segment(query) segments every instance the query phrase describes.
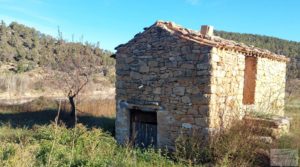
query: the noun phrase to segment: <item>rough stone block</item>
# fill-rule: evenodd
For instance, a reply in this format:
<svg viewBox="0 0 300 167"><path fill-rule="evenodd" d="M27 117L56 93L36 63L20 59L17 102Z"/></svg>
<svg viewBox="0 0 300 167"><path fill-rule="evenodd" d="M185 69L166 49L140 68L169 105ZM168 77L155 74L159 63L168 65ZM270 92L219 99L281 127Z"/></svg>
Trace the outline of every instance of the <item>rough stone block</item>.
<svg viewBox="0 0 300 167"><path fill-rule="evenodd" d="M182 99L183 104L184 103L188 103L186 104L191 103L191 98L190 100L189 96L183 96Z"/></svg>
<svg viewBox="0 0 300 167"><path fill-rule="evenodd" d="M206 117L204 118L195 118L195 124L202 127L207 127L208 125L207 118Z"/></svg>
<svg viewBox="0 0 300 167"><path fill-rule="evenodd" d="M157 95L161 94L161 90L163 89L160 88L155 88L153 91L154 94L159 94Z"/></svg>
<svg viewBox="0 0 300 167"><path fill-rule="evenodd" d="M130 73L130 77L134 79L141 79L142 77L142 75L141 74L137 72L131 71Z"/></svg>
<svg viewBox="0 0 300 167"><path fill-rule="evenodd" d="M173 88L173 92L176 96L177 95L183 96L185 93L185 87L177 86L179 87L175 87Z"/></svg>
<svg viewBox="0 0 300 167"><path fill-rule="evenodd" d="M182 117L181 121L185 123L188 123L193 124L194 122L194 117L191 115L186 115Z"/></svg>
<svg viewBox="0 0 300 167"><path fill-rule="evenodd" d="M158 62L156 61L149 61L148 64L148 66L153 67L157 67L158 66Z"/></svg>
<svg viewBox="0 0 300 167"><path fill-rule="evenodd" d="M141 65L139 68L139 72L141 73L145 73L149 72L149 67L148 66L144 64L145 65Z"/></svg>
<svg viewBox="0 0 300 167"><path fill-rule="evenodd" d="M181 67L183 69L194 69L194 65L189 63L184 63L186 64L182 64Z"/></svg>
<svg viewBox="0 0 300 167"><path fill-rule="evenodd" d="M207 63L200 63L202 64L197 64L197 69L202 70L208 70L210 65Z"/></svg>

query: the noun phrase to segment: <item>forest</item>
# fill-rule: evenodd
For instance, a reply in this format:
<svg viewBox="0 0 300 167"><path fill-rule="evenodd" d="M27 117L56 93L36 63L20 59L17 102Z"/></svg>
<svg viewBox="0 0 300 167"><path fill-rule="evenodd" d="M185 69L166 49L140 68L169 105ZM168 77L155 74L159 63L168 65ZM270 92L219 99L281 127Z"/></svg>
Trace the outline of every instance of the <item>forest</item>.
<svg viewBox="0 0 300 167"><path fill-rule="evenodd" d="M91 44L83 41L77 42L72 41L70 42L63 40L61 32L58 29L58 37L54 37L42 33L34 29L18 23L17 22L13 22L7 25L3 20L0 25L0 63L11 63L16 66L13 70L16 72L24 72L29 71L37 67L55 66L55 61L54 57L61 54L63 57L61 44L70 45L75 46L75 51L83 56L89 55L95 57L107 57L114 52L106 50L100 48L99 43L95 44ZM278 54L282 54L291 57L300 57L300 42L289 41L273 37L265 36L261 35L245 34L221 31L215 31L215 35L220 36L223 38L240 42L269 50Z"/></svg>
<svg viewBox="0 0 300 167"><path fill-rule="evenodd" d="M90 56L94 58L99 58L103 64L108 63L113 63L106 59L113 53L106 50L100 49L99 44L91 44L87 42L83 43L83 41L76 42L72 41L70 42L63 40L62 34L58 29L58 37L56 38L49 35L44 34L34 29L18 23L17 22L13 22L7 25L2 21L0 25L0 64L11 64L13 67L9 70L18 73L29 71L37 67L50 67L54 68L56 63L55 57L63 57L68 48L73 48L72 52L75 54L78 54L82 56Z"/></svg>
<svg viewBox="0 0 300 167"><path fill-rule="evenodd" d="M231 32L219 31L215 31L214 34L223 38L240 42L257 47L267 49L277 54L286 55L284 56L293 57L300 57L300 42L290 41L272 37L262 35L246 34Z"/></svg>

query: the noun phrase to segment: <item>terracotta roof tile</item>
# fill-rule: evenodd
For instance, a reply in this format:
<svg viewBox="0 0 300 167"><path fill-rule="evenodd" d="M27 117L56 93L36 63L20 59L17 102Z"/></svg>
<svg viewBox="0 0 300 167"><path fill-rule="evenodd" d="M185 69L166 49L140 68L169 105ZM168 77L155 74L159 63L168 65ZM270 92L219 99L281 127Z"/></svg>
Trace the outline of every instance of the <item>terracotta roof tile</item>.
<svg viewBox="0 0 300 167"><path fill-rule="evenodd" d="M154 26L158 26L168 31L185 39L187 39L195 42L201 44L207 45L218 48L223 49L232 50L243 53L244 54L248 56L261 57L265 57L271 59L273 59L279 61L285 61L285 62L289 61L289 58L288 58L283 55L279 55L269 51L269 50L259 48L230 40L224 39L218 36L209 36L201 34L197 31L191 30L178 25L172 22L157 21L155 24L150 27Z"/></svg>

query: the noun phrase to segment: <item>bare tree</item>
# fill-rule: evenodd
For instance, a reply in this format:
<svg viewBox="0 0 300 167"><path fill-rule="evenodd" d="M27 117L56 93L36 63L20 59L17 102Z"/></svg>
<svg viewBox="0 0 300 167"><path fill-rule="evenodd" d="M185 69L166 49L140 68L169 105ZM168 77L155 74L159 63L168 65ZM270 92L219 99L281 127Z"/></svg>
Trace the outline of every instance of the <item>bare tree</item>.
<svg viewBox="0 0 300 167"><path fill-rule="evenodd" d="M90 50L87 50L85 46L80 43L65 43L62 41L58 41L59 48L54 56L55 60L55 64L52 67L49 77L51 83L49 83L57 88L62 91L67 98L69 102L71 110L70 114L72 121L73 119L72 123L74 126L77 122L77 117L76 98L82 93L89 82L93 74L102 72L101 60L99 56L95 56Z"/></svg>

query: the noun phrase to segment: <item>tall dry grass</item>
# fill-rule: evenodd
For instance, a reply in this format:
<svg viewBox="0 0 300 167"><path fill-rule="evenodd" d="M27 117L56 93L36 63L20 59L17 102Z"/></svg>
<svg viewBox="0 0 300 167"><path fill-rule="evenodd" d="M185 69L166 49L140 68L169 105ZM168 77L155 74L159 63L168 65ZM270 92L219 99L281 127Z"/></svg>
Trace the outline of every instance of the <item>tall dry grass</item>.
<svg viewBox="0 0 300 167"><path fill-rule="evenodd" d="M44 98L40 98L28 103L20 105L8 106L0 106L0 125L10 124L13 127L24 127L31 128L37 125L47 125L54 121L57 115L60 102L49 99ZM84 125L88 128L99 128L110 133L114 136L115 126L115 104L114 100L91 100L89 101L80 101L77 103L78 111L78 123L82 123ZM72 125L72 120L69 115L70 110L70 106L68 101L61 101L60 109L59 122L60 124L64 124L68 127Z"/></svg>
<svg viewBox="0 0 300 167"><path fill-rule="evenodd" d="M116 107L115 100L111 99L106 99L102 100L97 100L80 102L77 107L78 107L79 112L82 114L87 114L95 116L102 116L111 117L115 117L116 109Z"/></svg>
<svg viewBox="0 0 300 167"><path fill-rule="evenodd" d="M236 121L234 126L227 130L222 131L216 134L210 138L208 142L204 140L202 136L199 136L197 132L193 132L191 136L182 135L177 139L176 143L176 147L175 158L180 161L190 165L197 165L220 166L269 166L268 152L269 148L270 148L268 144L262 140L258 140L257 136L261 133L265 133L264 132L243 121Z"/></svg>
<svg viewBox="0 0 300 167"><path fill-rule="evenodd" d="M298 163L300 166L300 98L296 98L298 99L291 101L291 105L287 104L285 115L292 119L291 120L290 133L287 134L283 136L273 143L272 148L277 149L294 149L298 150Z"/></svg>
<svg viewBox="0 0 300 167"><path fill-rule="evenodd" d="M98 117L102 116L109 117L115 117L116 108L115 101L114 99L100 99L98 100L93 100L79 101L77 102L77 106L78 114L81 115L88 115ZM31 102L19 105L1 105L0 108L0 112L3 113L9 112L9 113L13 112L17 113L24 112L36 112L48 110L50 109L55 110L58 108L59 101L57 100L49 99L42 97L39 98ZM66 112L70 111L70 105L68 101L64 99L61 103L61 110Z"/></svg>

